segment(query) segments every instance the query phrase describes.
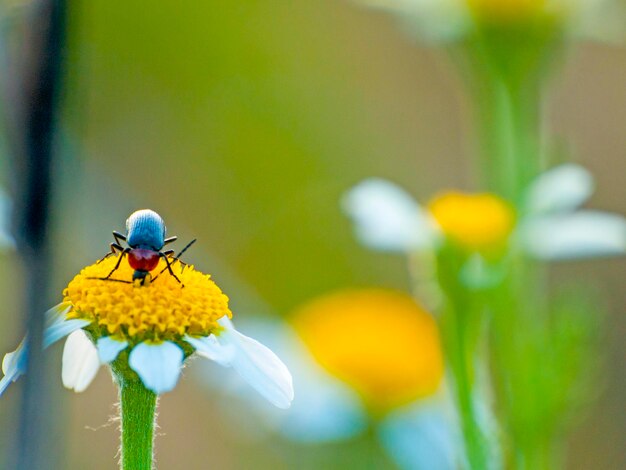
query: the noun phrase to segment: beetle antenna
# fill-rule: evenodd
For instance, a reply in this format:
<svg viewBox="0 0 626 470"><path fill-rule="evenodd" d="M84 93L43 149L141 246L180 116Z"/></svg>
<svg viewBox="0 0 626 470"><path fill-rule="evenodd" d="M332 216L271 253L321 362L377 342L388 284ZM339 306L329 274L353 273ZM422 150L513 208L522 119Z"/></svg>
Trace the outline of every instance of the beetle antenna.
<svg viewBox="0 0 626 470"><path fill-rule="evenodd" d="M174 257L178 262L178 258L179 258L197 241L197 239L193 239Z"/></svg>

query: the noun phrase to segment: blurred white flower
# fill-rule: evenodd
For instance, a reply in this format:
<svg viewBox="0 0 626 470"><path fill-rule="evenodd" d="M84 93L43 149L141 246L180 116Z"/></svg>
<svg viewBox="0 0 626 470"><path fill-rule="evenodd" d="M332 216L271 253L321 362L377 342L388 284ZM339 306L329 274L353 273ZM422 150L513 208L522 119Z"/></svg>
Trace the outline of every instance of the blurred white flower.
<svg viewBox="0 0 626 470"><path fill-rule="evenodd" d="M250 408L261 415L269 428L296 442L307 444L343 441L359 436L372 426L390 457L403 469L452 470L459 456L458 448L460 436L454 435L454 417L442 387L443 364L434 320L406 294L379 289L361 289L342 291L318 298L306 304L296 312L290 325L281 322L264 320L248 321L244 327L282 356L292 373L296 395L290 409L286 411L271 409L246 391L243 383L232 384L225 395L231 401L234 390L251 407L238 410L247 417ZM200 378L212 387L223 387L224 383L212 370ZM381 322L379 328L372 324L374 318Z"/></svg>
<svg viewBox="0 0 626 470"><path fill-rule="evenodd" d="M386 10L398 17L404 27L408 30L423 35L426 39L450 41L460 38L468 31L471 25L471 17L465 3L461 0L354 0L358 3L376 9Z"/></svg>
<svg viewBox="0 0 626 470"><path fill-rule="evenodd" d="M599 211L578 209L591 195L593 188L592 176L582 167L574 164L564 164L542 174L529 186L516 220L510 220L504 205L499 208L495 201L496 196L451 194L436 198L435 203L447 197L445 206L431 202L429 211L423 208L404 191L391 182L375 178L363 181L348 192L343 201L344 210L354 221L356 235L362 243L375 249L408 253L431 250L447 236L457 240L466 247L478 253L490 244L508 240L534 257L547 260L557 260L618 255L626 253L626 220L620 215ZM380 226L401 227L393 234L381 230ZM389 224L389 214L393 214L394 224ZM510 222L512 233L506 233Z"/></svg>
<svg viewBox="0 0 626 470"><path fill-rule="evenodd" d="M524 24L536 24L537 20L546 19L566 30L578 35L605 39L615 39L624 28L622 23L616 21L615 9L620 7L619 2L612 0L355 0L355 2L372 8L386 10L398 17L405 26L429 39L444 41L460 40L476 31L484 24L505 26Z"/></svg>

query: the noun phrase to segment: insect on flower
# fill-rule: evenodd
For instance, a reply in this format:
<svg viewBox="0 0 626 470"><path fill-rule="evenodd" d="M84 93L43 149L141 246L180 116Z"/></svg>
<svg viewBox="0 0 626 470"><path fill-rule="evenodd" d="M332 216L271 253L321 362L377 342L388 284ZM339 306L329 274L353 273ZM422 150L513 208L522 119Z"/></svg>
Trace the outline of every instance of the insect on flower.
<svg viewBox="0 0 626 470"><path fill-rule="evenodd" d="M199 271L192 264L186 265L178 259L193 241L174 257L172 250L162 251L163 246L174 241L176 237L166 238L165 224L159 215L150 210L139 210L128 218L126 236L114 231L115 242L111 244L111 252L98 261L82 269L64 288L62 302L46 312L46 325L41 347L46 348L67 336L64 349L62 378L65 386L78 392L85 390L103 364L110 365L120 385L129 382L138 383L158 395L173 390L186 360L193 355L204 357L226 367L230 367L262 395L279 408L288 408L293 398L292 378L287 368L271 350L235 329L227 297L209 275ZM26 372L26 358L30 342L27 335L17 349L5 355L2 365L4 376L0 380L0 394ZM170 275L153 282L166 269ZM111 278L115 272L120 279ZM126 256L129 263L121 263ZM122 240L129 246L122 247Z"/></svg>
<svg viewBox="0 0 626 470"><path fill-rule="evenodd" d="M210 276L179 261L179 257L194 241L190 243L175 257L173 250L161 251L166 244L175 241L176 237L165 238L166 228L160 216L152 210L139 210L128 217L126 236L113 231L115 242L111 244L111 252L95 263L85 267L71 280L63 291L63 301L45 313L45 326L41 343L35 346L28 332L16 350L5 355L2 361L3 376L0 380L0 395L14 382L27 372L28 349L32 347L47 348L65 337L61 376L64 387L81 393L90 385L102 365L107 365L119 390L121 433L121 469L153 468L153 449L157 396L174 390L189 357L199 356L231 368L272 404L281 409L289 408L294 397L292 376L284 364L268 347L234 329L228 298ZM171 276L163 276L158 283L151 282L167 269ZM161 269L153 279L150 272ZM110 278L116 272L122 279ZM120 241L125 241L128 246L123 248ZM126 256L129 264L121 263Z"/></svg>
<svg viewBox="0 0 626 470"><path fill-rule="evenodd" d="M121 251L116 264L106 277L97 279L117 282L132 283L137 280L143 285L154 280L167 269L170 274L184 287L179 278L172 270L169 257L173 256L173 261L179 261L180 256L196 241L195 239L188 243L176 256L174 250L161 251L164 246L177 240L177 236L166 238L166 227L162 218L154 211L146 209L136 211L130 215L126 222L126 236L117 231L112 231L115 242L110 244L111 251L100 261ZM134 269L133 281L114 279L110 278L118 269L123 259L127 255L130 266ZM165 259L166 265L161 272L152 278L150 272L157 268L160 258ZM124 240L129 247L124 248L121 244Z"/></svg>

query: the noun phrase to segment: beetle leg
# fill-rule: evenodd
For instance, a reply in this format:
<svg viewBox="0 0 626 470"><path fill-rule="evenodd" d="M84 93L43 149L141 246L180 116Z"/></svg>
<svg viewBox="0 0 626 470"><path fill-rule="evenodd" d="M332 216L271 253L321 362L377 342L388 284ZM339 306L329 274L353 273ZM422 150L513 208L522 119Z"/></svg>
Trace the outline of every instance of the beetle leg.
<svg viewBox="0 0 626 470"><path fill-rule="evenodd" d="M133 282L125 280L115 279L109 278L103 277L105 278L91 277L86 278L89 279L93 279L106 281L117 282L122 283L133 284Z"/></svg>
<svg viewBox="0 0 626 470"><path fill-rule="evenodd" d="M127 241L126 236L121 233L117 231L113 231L112 233L115 240L118 245L120 245L121 241Z"/></svg>
<svg viewBox="0 0 626 470"><path fill-rule="evenodd" d="M130 251L130 248L127 248L123 249L121 254L119 257L117 262L115 266L111 271L104 279L109 279L112 274L118 269L124 256Z"/></svg>
<svg viewBox="0 0 626 470"><path fill-rule="evenodd" d="M165 269L168 269L169 273L180 283L183 288L185 286L184 285L176 275L171 268L171 263L170 265L169 259L163 252L159 252L159 255L165 260L166 264L167 265ZM157 278L155 276L155 278L153 280Z"/></svg>
<svg viewBox="0 0 626 470"><path fill-rule="evenodd" d="M194 239L186 245L175 257L174 255L174 262L179 262L184 267L181 269L185 269L184 268L187 264L182 261L179 259L182 254L192 245L196 242L196 239ZM170 267L168 266L167 266L161 270L152 280L152 281L156 280L156 278L166 270ZM173 250L166 250L168 251L162 253L166 255L173 253Z"/></svg>
<svg viewBox="0 0 626 470"><path fill-rule="evenodd" d="M164 240L164 245L166 245L173 242L177 240L178 237L177 236L173 236Z"/></svg>
<svg viewBox="0 0 626 470"><path fill-rule="evenodd" d="M116 253L116 250L122 252L124 251L124 248L119 244L114 242L110 244L110 249L112 250L108 253L106 255L96 262L96 264L99 263L110 256Z"/></svg>
<svg viewBox="0 0 626 470"><path fill-rule="evenodd" d="M158 274L151 279L151 282L155 281L157 278L167 270L169 266L165 266ZM174 250L168 250L161 253L164 255L167 257L171 257L169 256L174 254ZM177 261L181 263L182 265L186 266L186 264L181 261L177 258L173 257L174 261L170 264L172 265Z"/></svg>
<svg viewBox="0 0 626 470"><path fill-rule="evenodd" d="M122 244L121 246L121 241L126 241L126 236L116 231L112 232L115 242L111 243L110 246L111 251L104 256L104 257L97 261L99 263L110 256L116 253L116 249L119 251L124 251Z"/></svg>

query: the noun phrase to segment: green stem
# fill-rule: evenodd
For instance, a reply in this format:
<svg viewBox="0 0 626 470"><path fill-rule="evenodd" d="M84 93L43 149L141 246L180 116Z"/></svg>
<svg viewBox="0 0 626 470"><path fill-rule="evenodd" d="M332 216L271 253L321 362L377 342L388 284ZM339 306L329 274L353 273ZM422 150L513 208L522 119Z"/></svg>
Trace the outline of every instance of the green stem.
<svg viewBox="0 0 626 470"><path fill-rule="evenodd" d="M533 83L523 84L512 83L504 78L497 76L485 76L482 89L478 97L480 118L483 162L482 166L487 188L515 202L521 202L522 193L529 183L540 171L543 165L543 158L541 150L539 109L540 97L538 91Z"/></svg>
<svg viewBox="0 0 626 470"><path fill-rule="evenodd" d="M459 272L464 258L457 252L444 249L438 258L438 278L447 300L447 307L442 319L441 329L448 363L452 377L454 395L461 422L468 466L473 470L484 470L490 468L488 447L488 442L485 437L478 418L475 405L477 393L476 380L474 372L479 346L482 341L482 330L483 318L482 311L471 294L459 283Z"/></svg>
<svg viewBox="0 0 626 470"><path fill-rule="evenodd" d="M522 470L552 470L562 468L562 464L558 459L555 453L554 449L552 449L549 442L538 442L533 445L523 449L520 449L516 456L516 460L514 468Z"/></svg>
<svg viewBox="0 0 626 470"><path fill-rule="evenodd" d="M542 128L541 109L543 95L554 65L561 52L563 43L562 28L548 18L517 28L484 26L465 42L458 57L462 72L466 74L476 108L479 125L478 132L482 148L480 165L487 189L505 197L513 202L519 202L525 187L546 165L542 137L546 134Z"/></svg>
<svg viewBox="0 0 626 470"><path fill-rule="evenodd" d="M549 417L542 414L542 401L546 395L541 351L545 350L545 331L547 324L545 301L542 288L545 284L540 267L520 255L510 257L507 279L496 288L481 292L469 292L459 289L452 291L457 307L455 318L457 344L447 348L452 352L456 352L457 361L450 360L457 389L457 400L468 452L468 458L471 468L488 468L490 443L476 420L476 411L471 400L476 393L472 388L474 376L468 358L475 357L477 348L467 342L480 336L475 332L464 333L462 329L468 325L472 328L481 312L489 312L491 340L490 369L500 411L503 446L506 468L522 470L546 470L559 468L557 446L546 422ZM466 320L462 313L469 314L474 312L473 316ZM536 286L529 293L528 286ZM490 467L498 467L496 461Z"/></svg>
<svg viewBox="0 0 626 470"><path fill-rule="evenodd" d="M121 440L121 470L151 470L153 466L153 446L157 395L144 387L143 383L139 380L121 380L120 385Z"/></svg>
<svg viewBox="0 0 626 470"><path fill-rule="evenodd" d="M472 469L479 469L483 470L487 468L487 462L485 454L484 441L478 421L474 404L474 396L472 384L474 380L470 362L473 358L467 356L466 335L464 322L461 318L457 320L456 337L457 344L454 349L457 354L456 360L451 361L456 388L456 397L459 408L469 466Z"/></svg>
<svg viewBox="0 0 626 470"><path fill-rule="evenodd" d="M376 470L382 468L389 468L389 463L385 457L385 453L381 446L380 439L378 434L379 422L378 418L371 417L364 437L367 447L367 452L364 453L367 457L367 461L358 468L363 468L365 470Z"/></svg>
<svg viewBox="0 0 626 470"><path fill-rule="evenodd" d="M561 468L558 458L559 446L549 422L550 414L544 404L546 400L546 385L552 388L552 380L545 382L544 376L553 372L545 370L550 343L547 336L550 320L544 288L547 283L544 270L538 265L520 255L512 256L506 282L498 289L491 292L487 300L492 316L491 330L493 382L496 386L496 395L501 411L503 427L509 440L508 468L523 470L543 470Z"/></svg>

